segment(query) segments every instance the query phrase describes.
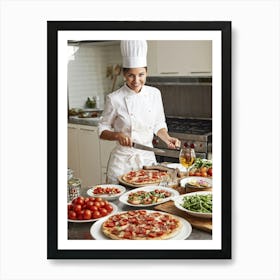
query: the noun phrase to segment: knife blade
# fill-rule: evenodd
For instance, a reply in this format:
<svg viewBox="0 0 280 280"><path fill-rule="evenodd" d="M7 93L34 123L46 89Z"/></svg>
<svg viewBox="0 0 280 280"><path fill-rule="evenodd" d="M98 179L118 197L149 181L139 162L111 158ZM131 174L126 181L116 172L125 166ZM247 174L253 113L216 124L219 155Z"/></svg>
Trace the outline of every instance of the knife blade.
<svg viewBox="0 0 280 280"><path fill-rule="evenodd" d="M134 146L134 148L148 151L152 151L158 153L165 154L165 151L161 149L151 147L147 146L137 143L134 142L132 145L133 148Z"/></svg>

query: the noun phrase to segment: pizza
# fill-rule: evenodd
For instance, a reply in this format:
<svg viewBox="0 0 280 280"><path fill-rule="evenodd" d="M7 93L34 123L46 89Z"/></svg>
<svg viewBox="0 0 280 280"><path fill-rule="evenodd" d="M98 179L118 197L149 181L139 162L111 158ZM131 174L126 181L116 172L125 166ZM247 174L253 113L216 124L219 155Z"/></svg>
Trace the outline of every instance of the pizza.
<svg viewBox="0 0 280 280"><path fill-rule="evenodd" d="M162 179L166 178L170 177L169 176L166 171L154 170L150 170L140 169L142 170L132 171L128 172L128 173L123 175L122 178L123 181L130 184L137 185L153 184L157 184L161 182Z"/></svg>
<svg viewBox="0 0 280 280"><path fill-rule="evenodd" d="M94 188L93 189L92 191L94 195L116 195L121 193L121 190L119 188L115 187L106 187L98 186Z"/></svg>
<svg viewBox="0 0 280 280"><path fill-rule="evenodd" d="M133 192L128 195L127 202L134 205L148 205L156 203L158 203L171 196L171 194L169 191L161 189L153 189L155 190L147 191L141 190Z"/></svg>
<svg viewBox="0 0 280 280"><path fill-rule="evenodd" d="M109 217L102 225L101 228L102 232L108 237L115 240L164 240L169 239L177 235L182 227L182 223L179 218L169 214L157 211L141 210L137 210L133 211L129 211L118 213Z"/></svg>

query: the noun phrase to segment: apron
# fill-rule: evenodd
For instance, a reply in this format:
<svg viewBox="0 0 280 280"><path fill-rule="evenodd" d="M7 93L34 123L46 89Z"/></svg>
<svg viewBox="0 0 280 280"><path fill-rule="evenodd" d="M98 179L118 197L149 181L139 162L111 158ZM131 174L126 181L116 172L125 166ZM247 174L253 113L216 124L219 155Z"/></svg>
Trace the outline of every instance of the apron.
<svg viewBox="0 0 280 280"><path fill-rule="evenodd" d="M118 177L132 170L137 170L142 169L143 165L149 165L156 164L156 160L154 152L141 150L125 146L121 146L118 142L116 146L111 153L107 168L107 183L114 184L119 184ZM146 115L143 111L139 110L139 103L143 102L142 106L152 106L148 101L145 105L145 96L140 99L135 95L125 97L126 106L130 117L131 124L130 129L130 136L133 142L135 142L152 147L153 133L153 118ZM149 100L148 96L146 100Z"/></svg>

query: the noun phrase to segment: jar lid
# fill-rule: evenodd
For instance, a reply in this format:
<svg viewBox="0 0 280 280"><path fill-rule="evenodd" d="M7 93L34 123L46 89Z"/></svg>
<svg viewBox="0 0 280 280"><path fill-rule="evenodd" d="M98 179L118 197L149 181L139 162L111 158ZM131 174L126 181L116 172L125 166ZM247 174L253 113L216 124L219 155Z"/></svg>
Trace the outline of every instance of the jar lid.
<svg viewBox="0 0 280 280"><path fill-rule="evenodd" d="M74 177L68 180L68 186L73 186L74 187L82 185L81 184L81 180L77 178L74 178Z"/></svg>

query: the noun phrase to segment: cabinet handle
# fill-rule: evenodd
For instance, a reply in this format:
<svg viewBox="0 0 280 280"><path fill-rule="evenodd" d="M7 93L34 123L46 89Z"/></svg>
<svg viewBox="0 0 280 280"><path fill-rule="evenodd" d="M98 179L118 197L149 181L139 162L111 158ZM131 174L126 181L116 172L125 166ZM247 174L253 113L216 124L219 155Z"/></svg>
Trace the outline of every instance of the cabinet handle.
<svg viewBox="0 0 280 280"><path fill-rule="evenodd" d="M98 130L90 129L82 128L79 130L84 131L96 132Z"/></svg>
<svg viewBox="0 0 280 280"><path fill-rule="evenodd" d="M179 74L179 72L160 72L160 74Z"/></svg>

